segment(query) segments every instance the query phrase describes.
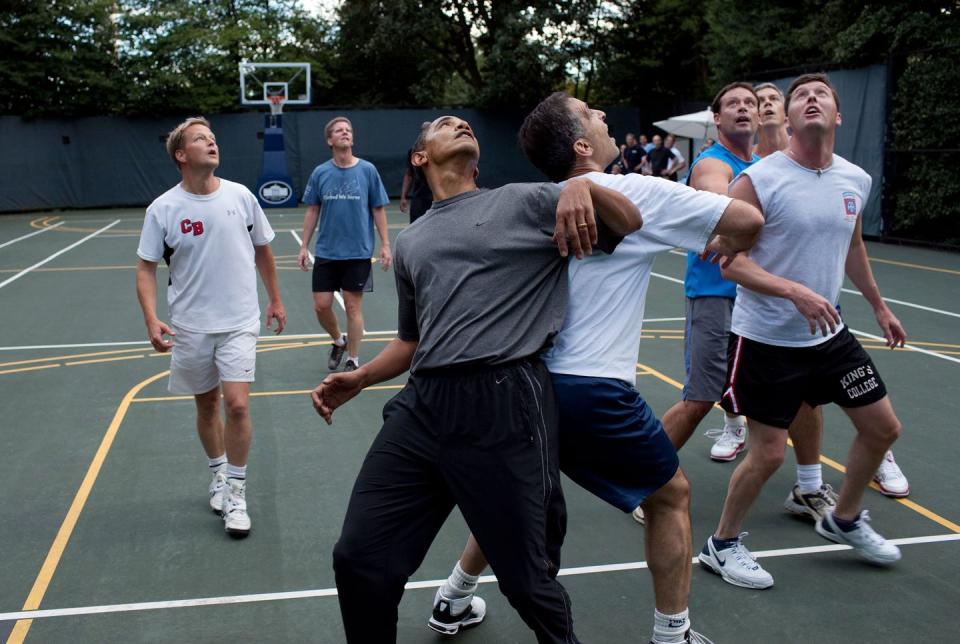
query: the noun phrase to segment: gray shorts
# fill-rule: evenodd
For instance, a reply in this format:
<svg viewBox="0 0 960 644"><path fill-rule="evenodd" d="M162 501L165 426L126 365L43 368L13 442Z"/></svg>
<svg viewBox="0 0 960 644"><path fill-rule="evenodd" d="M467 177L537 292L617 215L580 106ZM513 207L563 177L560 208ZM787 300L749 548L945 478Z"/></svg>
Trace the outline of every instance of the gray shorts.
<svg viewBox="0 0 960 644"><path fill-rule="evenodd" d="M734 303L733 299L722 297L700 297L692 299L687 297L684 359L686 375L682 397L686 400L718 402L721 398L726 380L728 340Z"/></svg>

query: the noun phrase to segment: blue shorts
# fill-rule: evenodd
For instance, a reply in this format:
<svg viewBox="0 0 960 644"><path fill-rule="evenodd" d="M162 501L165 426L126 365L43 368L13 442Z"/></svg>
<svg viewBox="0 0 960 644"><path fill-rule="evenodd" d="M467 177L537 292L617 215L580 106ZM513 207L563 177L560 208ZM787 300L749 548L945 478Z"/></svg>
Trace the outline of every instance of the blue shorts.
<svg viewBox="0 0 960 644"><path fill-rule="evenodd" d="M645 401L633 387L618 379L551 374L560 411L560 468L567 476L590 492L625 512L631 512L651 494L671 480L679 468L677 453L661 424Z"/></svg>

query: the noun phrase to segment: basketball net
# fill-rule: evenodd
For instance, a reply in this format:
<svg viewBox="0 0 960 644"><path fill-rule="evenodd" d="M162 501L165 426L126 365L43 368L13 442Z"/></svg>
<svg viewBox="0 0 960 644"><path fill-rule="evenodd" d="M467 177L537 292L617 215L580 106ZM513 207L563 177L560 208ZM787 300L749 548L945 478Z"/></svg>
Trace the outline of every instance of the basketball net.
<svg viewBox="0 0 960 644"><path fill-rule="evenodd" d="M271 115L280 115L282 112L283 104L285 101L285 97L281 95L276 95L274 96L269 96L268 100L270 104Z"/></svg>

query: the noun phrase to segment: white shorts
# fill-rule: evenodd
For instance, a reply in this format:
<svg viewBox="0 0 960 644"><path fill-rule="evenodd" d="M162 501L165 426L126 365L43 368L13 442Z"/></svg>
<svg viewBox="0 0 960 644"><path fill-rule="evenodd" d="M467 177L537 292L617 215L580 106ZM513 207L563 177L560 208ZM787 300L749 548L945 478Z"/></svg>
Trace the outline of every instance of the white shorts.
<svg viewBox="0 0 960 644"><path fill-rule="evenodd" d="M171 393L197 395L213 390L222 382L253 382L255 378L256 345L261 322L258 320L244 329L221 333L201 333L175 328L174 344L168 388Z"/></svg>

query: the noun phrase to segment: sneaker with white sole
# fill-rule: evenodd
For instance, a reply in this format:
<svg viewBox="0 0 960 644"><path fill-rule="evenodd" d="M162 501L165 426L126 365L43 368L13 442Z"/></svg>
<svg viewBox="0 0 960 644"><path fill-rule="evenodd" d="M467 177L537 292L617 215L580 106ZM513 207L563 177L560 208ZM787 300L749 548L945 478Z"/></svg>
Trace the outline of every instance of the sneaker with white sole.
<svg viewBox="0 0 960 644"><path fill-rule="evenodd" d="M881 493L889 497L900 498L905 497L909 495L909 482L895 461L893 456L892 451L887 451L879 468L873 477L873 481L879 486Z"/></svg>
<svg viewBox="0 0 960 644"><path fill-rule="evenodd" d="M632 513L632 518L638 523L645 526L645 515L643 510L641 506L637 506Z"/></svg>
<svg viewBox="0 0 960 644"><path fill-rule="evenodd" d="M460 629L477 625L484 619L486 610L485 600L472 594L462 598L450 599L442 595L439 588L435 596L432 615L428 622L428 626L435 631L447 635L456 635Z"/></svg>
<svg viewBox="0 0 960 644"><path fill-rule="evenodd" d="M890 543L869 526L869 511L862 510L855 522L855 529L848 531L844 531L837 526L833 518L833 512L829 513L817 521L816 526L817 533L831 541L853 547L861 557L873 563L883 565L890 565L900 560L901 554L898 547Z"/></svg>
<svg viewBox="0 0 960 644"><path fill-rule="evenodd" d="M341 339L344 343L342 345L338 345L334 342L331 346L328 361L328 369L331 371L335 371L340 365L347 348L347 339L345 335L341 335Z"/></svg>
<svg viewBox="0 0 960 644"><path fill-rule="evenodd" d="M223 509L222 513L225 531L230 535L236 537L245 537L249 534L251 527L251 521L247 511L247 506L245 498L245 485L246 481L242 479L228 478L223 499Z"/></svg>
<svg viewBox="0 0 960 644"><path fill-rule="evenodd" d="M758 564L754 556L742 543L743 538L747 536L748 532L742 532L732 545L718 550L711 535L708 539L697 559L709 569L722 577L724 581L737 586L756 589L764 589L773 586L774 578Z"/></svg>
<svg viewBox="0 0 960 644"><path fill-rule="evenodd" d="M737 455L745 449L746 426L742 425L734 427L725 426L723 429L715 429L706 431L706 436L714 438L715 442L711 449L710 458L716 461L728 462L736 459Z"/></svg>
<svg viewBox="0 0 960 644"><path fill-rule="evenodd" d="M838 497L829 484L823 484L817 491L806 493L801 491L799 485L796 483L784 503L784 507L787 511L797 515L809 517L815 521L835 509Z"/></svg>
<svg viewBox="0 0 960 644"><path fill-rule="evenodd" d="M213 469L212 479L208 489L209 495L209 505L212 511L218 514L222 512L224 492L227 484L226 471L226 463Z"/></svg>
<svg viewBox="0 0 960 644"><path fill-rule="evenodd" d="M689 628L684 635L683 644L714 644L713 641L707 638L701 634L696 632ZM658 644L657 640L651 640L649 644Z"/></svg>

